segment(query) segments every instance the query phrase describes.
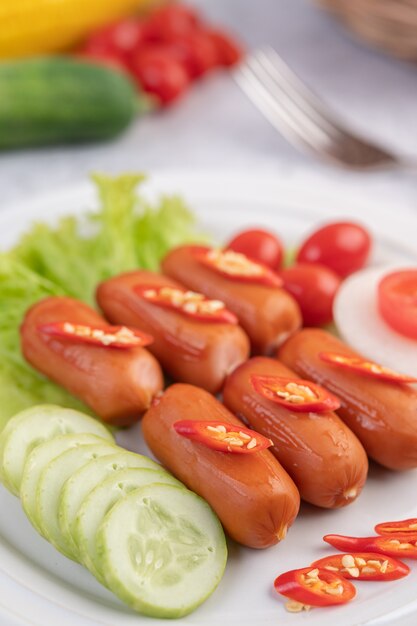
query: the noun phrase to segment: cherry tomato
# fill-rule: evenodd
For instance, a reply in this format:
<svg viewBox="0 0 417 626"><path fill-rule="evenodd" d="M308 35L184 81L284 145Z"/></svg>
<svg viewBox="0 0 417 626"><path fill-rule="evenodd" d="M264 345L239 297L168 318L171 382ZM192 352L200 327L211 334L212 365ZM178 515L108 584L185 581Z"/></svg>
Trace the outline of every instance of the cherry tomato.
<svg viewBox="0 0 417 626"><path fill-rule="evenodd" d="M218 59L218 64L227 67L235 65L243 58L243 51L239 44L231 37L225 33L219 30L208 30L206 32L216 47Z"/></svg>
<svg viewBox="0 0 417 626"><path fill-rule="evenodd" d="M175 50L176 58L183 64L187 71L190 78L197 79L218 65L218 55L216 47L210 36L203 31L196 31L186 33L168 41Z"/></svg>
<svg viewBox="0 0 417 626"><path fill-rule="evenodd" d="M355 598L356 590L353 584L337 573L331 572L322 568L316 568L311 566L309 567L290 571L280 575L275 579L274 584L275 590L279 593L295 601L306 605L320 607L344 604Z"/></svg>
<svg viewBox="0 0 417 626"><path fill-rule="evenodd" d="M282 287L282 281L278 275L268 267L251 260L243 254L235 252L232 250L222 250L198 247L194 249L193 253L199 262L216 272L231 280L263 285L273 287Z"/></svg>
<svg viewBox="0 0 417 626"><path fill-rule="evenodd" d="M169 4L154 11L147 20L146 28L147 38L152 41L161 42L172 41L198 28L199 24L199 19L196 13L190 7L180 4Z"/></svg>
<svg viewBox="0 0 417 626"><path fill-rule="evenodd" d="M337 367L343 368L352 372L393 383L410 383L417 382L417 378L412 377L405 374L398 373L393 370L389 369L371 361L366 360L359 357L350 357L339 353L327 352L321 352L318 357L323 361L331 364Z"/></svg>
<svg viewBox="0 0 417 626"><path fill-rule="evenodd" d="M377 534L383 535L395 533L412 533L417 534L417 518L409 518L401 521L385 522L377 524L374 529Z"/></svg>
<svg viewBox="0 0 417 626"><path fill-rule="evenodd" d="M239 425L215 421L207 421L181 420L174 423L173 426L177 433L185 437L202 444L216 451L241 454L251 454L267 448L273 445L272 441L257 432Z"/></svg>
<svg viewBox="0 0 417 626"><path fill-rule="evenodd" d="M146 42L146 27L144 22L136 19L127 19L112 24L101 29L91 34L82 48L81 52L96 58L101 58L107 56L121 59L124 63L128 63L133 52Z"/></svg>
<svg viewBox="0 0 417 626"><path fill-rule="evenodd" d="M238 320L234 313L228 310L223 302L219 300L211 300L199 293L184 289L151 285L145 286L141 285L134 288L135 292L141 297L154 305L174 310L186 316L199 321L205 322L238 324Z"/></svg>
<svg viewBox="0 0 417 626"><path fill-rule="evenodd" d="M417 340L417 269L407 269L393 272L384 277L380 282L378 286L378 303L379 311L386 323L399 333L412 339Z"/></svg>
<svg viewBox="0 0 417 626"><path fill-rule="evenodd" d="M371 237L365 228L356 223L346 222L336 222L327 225L317 230L305 240L297 254L297 261L301 263L319 263L331 269L341 277L345 277L363 267L367 261L371 248Z"/></svg>
<svg viewBox="0 0 417 626"><path fill-rule="evenodd" d="M279 376L264 376L255 374L251 376L251 382L256 392L264 397L289 409L296 412L321 412L337 410L340 406L340 401L332 394L322 387L309 381L298 379L278 377Z"/></svg>
<svg viewBox="0 0 417 626"><path fill-rule="evenodd" d="M406 576L410 573L410 568L404 563L392 557L375 553L352 552L354 553L337 554L325 557L312 563L310 567L316 567L337 573L348 579L375 581L387 581L396 580Z"/></svg>
<svg viewBox="0 0 417 626"><path fill-rule="evenodd" d="M189 83L189 78L186 71L181 63L171 56L169 49L161 45L153 44L142 48L136 54L132 60L132 69L134 76L143 90L156 96L163 106L173 101L183 94L188 87Z"/></svg>
<svg viewBox="0 0 417 626"><path fill-rule="evenodd" d="M333 302L337 291L341 283L341 279L334 271L323 265L317 264L299 263L291 267L283 269L279 274L283 281L284 288L292 295L299 305L302 313L304 326L320 326L329 323L333 320Z"/></svg>
<svg viewBox="0 0 417 626"><path fill-rule="evenodd" d="M38 326L38 332L64 339L77 343L87 343L105 347L106 348L129 348L150 345L153 341L153 337L134 328L130 328L123 326L107 326L97 327L65 321L45 324Z"/></svg>
<svg viewBox="0 0 417 626"><path fill-rule="evenodd" d="M389 535L381 535L374 537L353 537L338 535L327 535L323 537L323 540L339 550L353 552L374 552L394 557L400 556L404 558L417 559L417 533L411 534L394 533Z"/></svg>
<svg viewBox="0 0 417 626"><path fill-rule="evenodd" d="M284 248L282 242L275 235L268 231L260 229L252 229L243 231L235 235L226 246L226 249L234 251L245 255L255 261L269 267L274 270L278 270L282 265L284 254Z"/></svg>

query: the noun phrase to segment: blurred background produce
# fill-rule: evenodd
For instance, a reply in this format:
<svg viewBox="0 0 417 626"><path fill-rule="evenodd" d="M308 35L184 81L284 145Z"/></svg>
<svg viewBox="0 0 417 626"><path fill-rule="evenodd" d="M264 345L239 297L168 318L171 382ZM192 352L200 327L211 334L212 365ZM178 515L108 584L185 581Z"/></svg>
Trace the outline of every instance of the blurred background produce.
<svg viewBox="0 0 417 626"><path fill-rule="evenodd" d="M78 182L94 170L114 172L176 167L270 172L292 185L319 189L321 184L337 187L341 194L356 187L359 193L379 194L382 199L414 209L417 196L416 176L392 171L363 175L331 169L292 148L261 116L239 90L232 77L233 70L207 70L197 82L189 77L190 63L179 62L196 44L196 34L184 36L184 26L194 28L196 18L199 32L221 30L248 51L266 44L273 46L289 65L353 128L397 153L412 156L417 153L417 128L415 124L415 103L417 96L415 65L389 55L387 46L378 47L358 37L335 16L342 12L357 16L356 25L372 24L372 33L386 32L405 44L413 37L414 0L353 0L349 2L325 0L259 0L255 3L244 0L186 0L172 26L171 3L136 1L133 6L119 0L82 3L76 0L17 0L0 6L0 56L4 63L27 61L39 56L68 54L87 63L93 57L113 70L126 68L129 52L144 36L142 22L161 23L150 13L169 7L170 19L166 18L157 42L152 35L151 51L144 49L130 63L128 80L148 82L147 89L155 91L155 73L160 93L170 106L160 107L157 99L139 91L139 110L121 132L110 141L99 142L87 136L78 146L63 136L56 147L38 145L37 149L3 150L0 155L1 207L35 193L49 192L56 188ZM0 133L9 142L11 123L2 111L5 104L4 90L0 84ZM198 58L210 59L212 47L205 34L198 48ZM167 32L181 33L176 52L167 40ZM29 115L30 99L25 95L25 114ZM56 95L55 116L63 106ZM85 119L79 126L86 131ZM44 133L47 124L39 124Z"/></svg>
<svg viewBox="0 0 417 626"><path fill-rule="evenodd" d="M40 0L35 9L25 0L17 0L8 11L5 3L0 10L0 94L0 149L47 145L55 143L73 143L109 139L127 128L137 113L159 106L166 106L185 93L192 83L216 68L232 66L238 62L242 53L239 45L227 34L206 24L194 9L178 3L160 5L152 0L107 0L103 2L87 2L85 12L78 0Z"/></svg>

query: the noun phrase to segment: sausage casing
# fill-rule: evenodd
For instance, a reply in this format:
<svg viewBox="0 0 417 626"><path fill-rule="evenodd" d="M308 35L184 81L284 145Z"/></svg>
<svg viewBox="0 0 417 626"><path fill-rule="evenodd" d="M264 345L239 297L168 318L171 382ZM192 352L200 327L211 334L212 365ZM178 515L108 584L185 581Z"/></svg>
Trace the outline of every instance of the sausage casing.
<svg viewBox="0 0 417 626"><path fill-rule="evenodd" d="M359 495L365 482L368 468L367 456L360 442L336 414L330 411L319 413L306 413L292 411L258 393L251 384L251 376L255 375L297 378L294 373L276 360L263 357L255 357L240 366L227 378L223 393L223 401L230 410L252 428L272 440L275 446L270 449L295 482L299 490L302 499L318 506L328 508L337 508L350 503Z"/></svg>
<svg viewBox="0 0 417 626"><path fill-rule="evenodd" d="M274 287L237 280L222 275L201 263L196 257L196 253L209 249L195 246L182 246L171 251L165 258L162 265L164 273L190 288L201 292L211 298L219 298L237 316L242 327L250 338L252 351L257 354L269 354L301 326L301 314L298 306L292 296L279 287Z"/></svg>
<svg viewBox="0 0 417 626"><path fill-rule="evenodd" d="M175 380L196 385L214 393L220 390L227 374L248 357L249 351L249 340L240 326L233 324L197 320L173 310L159 306L147 301L135 292L135 288L148 286L182 288L178 283L162 275L146 271L134 271L110 279L100 285L97 290L97 300L106 317L113 323L136 326L153 336L154 342L148 347L169 375Z"/></svg>
<svg viewBox="0 0 417 626"><path fill-rule="evenodd" d="M318 329L304 329L288 340L279 352L279 358L300 375L323 385L340 398L342 405L337 412L340 417L359 438L369 456L385 467L396 470L403 470L417 467L417 391L410 385L389 382L344 369L323 361L319 356L320 352L335 352L346 356L363 358L344 343L326 331Z"/></svg>
<svg viewBox="0 0 417 626"><path fill-rule="evenodd" d="M73 342L65 339L43 333L38 330L39 325L62 322L103 327L105 320L86 304L68 297L49 297L37 303L28 310L21 326L21 348L26 359L32 366L82 400L99 416L105 421L117 425L128 425L138 420L140 416L149 406L154 395L163 388L163 377L161 369L157 361L145 348L137 347L122 349Z"/></svg>
<svg viewBox="0 0 417 626"><path fill-rule="evenodd" d="M147 444L157 458L176 476L191 489L204 498L216 512L230 537L242 544L254 548L267 548L282 539L297 514L299 506L299 495L294 483L268 449L251 454L241 455L216 451L179 435L172 426L175 422L181 420L216 420L244 426L243 424L209 393L192 385L176 384L167 389L161 397L156 398L142 420L142 429Z"/></svg>

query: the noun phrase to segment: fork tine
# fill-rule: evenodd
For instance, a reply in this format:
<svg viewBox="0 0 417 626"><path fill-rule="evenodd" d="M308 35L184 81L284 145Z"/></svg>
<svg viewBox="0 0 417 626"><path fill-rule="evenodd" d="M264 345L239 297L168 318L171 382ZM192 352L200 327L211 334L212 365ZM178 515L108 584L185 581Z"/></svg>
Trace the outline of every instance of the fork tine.
<svg viewBox="0 0 417 626"><path fill-rule="evenodd" d="M273 49L268 47L253 54L240 67L235 73L236 81L249 98L279 132L285 136L291 143L307 147L321 157L355 169L370 169L385 167L397 167L405 161L377 144L366 140L346 128L327 108L315 94L311 92L283 61Z"/></svg>
<svg viewBox="0 0 417 626"><path fill-rule="evenodd" d="M246 66L242 66L235 72L235 79L238 84L257 108L274 127L292 143L307 145L311 149L315 150L315 144L308 141L303 133L300 133L298 126L294 122L293 118L281 107L277 105L272 96L253 71Z"/></svg>
<svg viewBox="0 0 417 626"><path fill-rule="evenodd" d="M314 94L285 63L276 51L272 47L268 46L259 50L256 57L267 71L279 87L284 90L293 101L295 105L302 109L311 119L325 131L340 135L346 134L342 129L340 124L319 97Z"/></svg>
<svg viewBox="0 0 417 626"><path fill-rule="evenodd" d="M255 104L273 125L291 141L300 142L316 151L328 150L331 139L328 135L308 118L293 102L286 93L270 76L256 56L252 56L240 70L240 76L245 81L238 81L240 85Z"/></svg>

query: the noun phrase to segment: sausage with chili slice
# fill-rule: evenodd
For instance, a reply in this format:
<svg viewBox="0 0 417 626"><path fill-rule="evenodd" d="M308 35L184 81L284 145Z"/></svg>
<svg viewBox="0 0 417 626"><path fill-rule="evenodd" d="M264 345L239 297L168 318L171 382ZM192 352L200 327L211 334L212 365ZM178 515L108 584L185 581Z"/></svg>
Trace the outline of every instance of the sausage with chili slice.
<svg viewBox="0 0 417 626"><path fill-rule="evenodd" d="M200 246L183 246L171 251L165 258L162 265L164 273L186 285L188 288L200 291L210 298L219 298L237 316L241 325L250 338L252 351L257 354L269 354L300 327L302 322L300 310L293 297L281 288L282 281L271 269L250 260L243 255L230 251L223 252Z"/></svg>
<svg viewBox="0 0 417 626"><path fill-rule="evenodd" d="M191 489L204 498L216 512L229 535L238 542L253 548L264 548L274 545L285 536L287 529L293 522L299 507L299 495L294 483L269 450L265 449L246 454L215 450L204 443L192 440L178 433L174 425L181 420L191 420L196 422L196 428L201 428L201 422L235 425L237 434L241 430L246 435L244 425L210 394L202 389L187 384L174 384L156 398L142 420L142 429L146 442L153 453L169 470ZM215 436L220 432L212 431Z"/></svg>
<svg viewBox="0 0 417 626"><path fill-rule="evenodd" d="M310 379L319 384L323 385L340 399L342 405L336 412L361 441L366 451L371 458L389 469L404 470L417 467L417 391L412 386L401 381L398 375L368 361L334 336L324 330L308 328L301 331L289 339L278 352L278 358L302 377ZM335 355L345 361L338 363Z"/></svg>
<svg viewBox="0 0 417 626"><path fill-rule="evenodd" d="M22 351L27 361L39 371L81 399L106 422L116 425L128 425L138 420L140 416L149 406L153 396L163 388L163 377L158 361L141 345L146 345L153 339L137 330L109 326L105 320L86 304L68 297L49 297L37 303L27 311L20 330Z"/></svg>
<svg viewBox="0 0 417 626"><path fill-rule="evenodd" d="M180 284L162 275L147 271L134 271L110 279L98 286L97 293L97 300L106 317L113 322L137 326L152 335L154 340L149 349L174 380L194 384L214 393L221 389L226 375L247 358L249 351L249 341L245 333L237 323L237 318L219 301L209 300L197 293L188 291Z"/></svg>
<svg viewBox="0 0 417 626"><path fill-rule="evenodd" d="M360 494L366 479L368 467L367 456L358 439L329 407L338 407L337 399L322 388L303 380L298 380L294 373L276 360L264 357L255 357L240 366L227 378L223 392L223 400L226 406L249 426L272 440L274 444L271 451L290 475L299 489L301 498L320 507L335 508L347 505ZM261 386L263 381L267 381L268 385Z"/></svg>

